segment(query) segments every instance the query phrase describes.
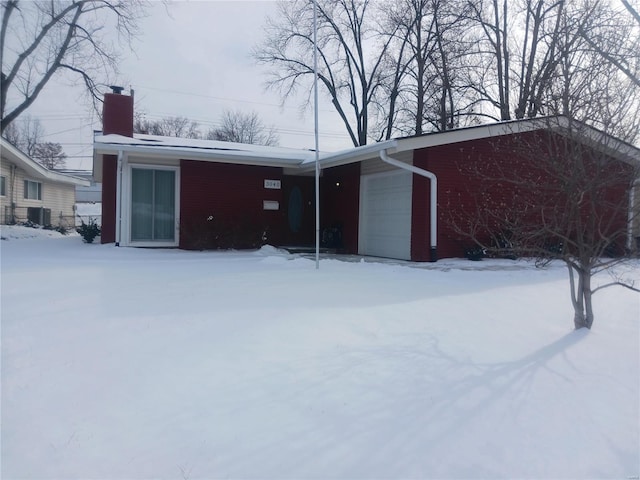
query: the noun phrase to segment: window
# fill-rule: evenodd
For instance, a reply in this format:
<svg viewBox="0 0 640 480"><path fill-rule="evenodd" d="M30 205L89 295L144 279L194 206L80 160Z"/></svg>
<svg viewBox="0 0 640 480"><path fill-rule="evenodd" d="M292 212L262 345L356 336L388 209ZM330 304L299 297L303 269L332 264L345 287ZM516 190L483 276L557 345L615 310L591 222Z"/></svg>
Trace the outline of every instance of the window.
<svg viewBox="0 0 640 480"><path fill-rule="evenodd" d="M24 180L24 198L34 200L42 200L42 185L40 182L36 182L28 180Z"/></svg>
<svg viewBox="0 0 640 480"><path fill-rule="evenodd" d="M6 177L4 176L0 176L0 196L6 196Z"/></svg>

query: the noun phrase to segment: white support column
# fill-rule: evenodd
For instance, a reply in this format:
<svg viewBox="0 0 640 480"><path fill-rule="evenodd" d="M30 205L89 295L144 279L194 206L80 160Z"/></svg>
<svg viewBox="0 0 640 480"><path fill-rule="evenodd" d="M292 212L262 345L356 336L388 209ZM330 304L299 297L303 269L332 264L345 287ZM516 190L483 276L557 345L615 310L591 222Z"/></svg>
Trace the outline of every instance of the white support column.
<svg viewBox="0 0 640 480"><path fill-rule="evenodd" d="M115 245L120 246L121 239L122 205L122 174L124 159L124 152L120 150L117 156L116 187L116 220Z"/></svg>

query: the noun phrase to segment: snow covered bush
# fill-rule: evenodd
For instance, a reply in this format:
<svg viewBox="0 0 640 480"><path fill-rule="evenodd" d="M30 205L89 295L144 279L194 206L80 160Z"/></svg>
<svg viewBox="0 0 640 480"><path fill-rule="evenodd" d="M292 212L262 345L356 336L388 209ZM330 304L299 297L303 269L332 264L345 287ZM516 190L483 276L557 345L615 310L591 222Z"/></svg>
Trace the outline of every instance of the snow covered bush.
<svg viewBox="0 0 640 480"><path fill-rule="evenodd" d="M75 229L82 237L84 242L88 243L92 243L96 237L101 234L100 228L96 222L94 218L89 218L88 224L81 220L81 225Z"/></svg>

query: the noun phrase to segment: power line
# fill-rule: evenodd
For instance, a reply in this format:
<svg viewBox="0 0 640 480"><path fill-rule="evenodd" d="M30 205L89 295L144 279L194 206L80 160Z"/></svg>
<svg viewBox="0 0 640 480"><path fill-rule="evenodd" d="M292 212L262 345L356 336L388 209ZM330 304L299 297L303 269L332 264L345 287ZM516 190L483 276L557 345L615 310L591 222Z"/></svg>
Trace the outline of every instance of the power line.
<svg viewBox="0 0 640 480"><path fill-rule="evenodd" d="M310 130L305 130L274 126L274 129L277 133L295 135L313 136L315 134ZM203 126L220 127L223 125L220 121L211 120L193 117L188 117L180 115L176 115ZM143 117L153 120L161 120L173 116L175 116L165 112L157 112L153 113L144 114ZM347 134L340 132L328 132L321 134L323 137L340 138L348 139L349 138ZM267 130L270 127L266 126Z"/></svg>
<svg viewBox="0 0 640 480"><path fill-rule="evenodd" d="M221 97L189 92L184 92L140 85L136 85L134 89L135 91L139 88L155 91L180 95L197 97L202 98L207 98L222 101L230 101L234 102L269 106L273 107L299 110L299 107L295 107L281 104L276 104L265 102L261 102L225 97ZM327 109L320 109L321 111L333 113L333 110Z"/></svg>

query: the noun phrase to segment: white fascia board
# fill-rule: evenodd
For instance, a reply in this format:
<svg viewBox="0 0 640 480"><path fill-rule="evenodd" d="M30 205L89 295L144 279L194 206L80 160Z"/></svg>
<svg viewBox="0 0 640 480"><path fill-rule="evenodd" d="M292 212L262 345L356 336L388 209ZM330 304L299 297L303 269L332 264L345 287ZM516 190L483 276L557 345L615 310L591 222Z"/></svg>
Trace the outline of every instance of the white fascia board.
<svg viewBox="0 0 640 480"><path fill-rule="evenodd" d="M552 130L562 135L566 134L578 136L595 148L599 148L609 155L631 164L640 165L640 149L637 148L599 130L578 121L572 120L564 116L556 116L522 120L516 120L465 128L398 139L397 152L422 149L432 147L469 141L540 130Z"/></svg>
<svg viewBox="0 0 640 480"><path fill-rule="evenodd" d="M178 148L166 146L149 146L137 144L129 145L122 144L94 143L94 150L95 154L106 154L115 155L119 152L123 152L140 157L153 158L172 158L180 160L191 160L261 166L284 167L299 166L303 160L302 155L285 158L285 155L267 156L260 152L256 152L232 150L228 151L212 149Z"/></svg>
<svg viewBox="0 0 640 480"><path fill-rule="evenodd" d="M640 167L640 148L634 146L606 133L588 125L578 122L579 126L577 132L584 140L586 144L605 153L605 154L636 167ZM565 121L560 122L556 130L563 135L563 130L567 131L570 137L572 134L570 128L570 120L565 117L560 118Z"/></svg>
<svg viewBox="0 0 640 480"><path fill-rule="evenodd" d="M2 157L14 164L24 171L29 175L35 179L45 180L58 183L69 184L77 186L89 186L91 181L77 177L53 171L39 164L10 143L2 139L0 144L2 148Z"/></svg>
<svg viewBox="0 0 640 480"><path fill-rule="evenodd" d="M353 148L330 154L323 154L319 160L321 169L339 166L357 162L368 159L379 158L379 152L385 150L389 153L397 153L398 140L389 140L382 142ZM315 160L306 160L298 170L301 173L312 171L315 169Z"/></svg>
<svg viewBox="0 0 640 480"><path fill-rule="evenodd" d="M91 182L85 179L61 173L56 172L48 171L46 178L51 181L59 183L63 183L70 184L77 186L90 186Z"/></svg>
<svg viewBox="0 0 640 480"><path fill-rule="evenodd" d="M545 127L549 123L542 123L542 120L533 119L528 121L510 121L464 128L440 132L436 132L414 137L407 137L398 139L398 152L410 150L415 150L432 147L494 137L537 130Z"/></svg>

